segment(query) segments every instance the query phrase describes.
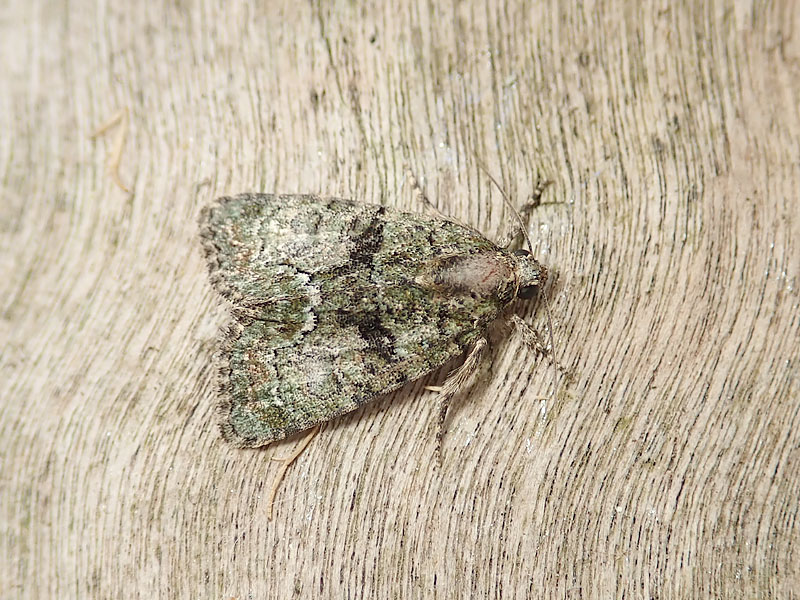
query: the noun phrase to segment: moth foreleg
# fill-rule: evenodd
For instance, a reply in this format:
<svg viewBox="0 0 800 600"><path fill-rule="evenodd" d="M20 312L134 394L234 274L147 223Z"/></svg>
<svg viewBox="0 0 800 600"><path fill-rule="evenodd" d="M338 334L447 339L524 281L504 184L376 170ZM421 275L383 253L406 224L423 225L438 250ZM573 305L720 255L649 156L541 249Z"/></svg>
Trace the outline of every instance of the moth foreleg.
<svg viewBox="0 0 800 600"><path fill-rule="evenodd" d="M437 463L441 463L441 449L447 412L452 398L461 391L467 388L472 382L473 377L479 367L483 352L487 344L486 338L479 338L476 342L462 365L450 374L439 390L438 400L438 413L435 450Z"/></svg>
<svg viewBox="0 0 800 600"><path fill-rule="evenodd" d="M523 228L517 223L513 223L511 226L511 231L505 234L497 241L497 245L503 248L508 249L521 233Z"/></svg>
<svg viewBox="0 0 800 600"><path fill-rule="evenodd" d="M555 358L552 354L552 349L549 344L545 344L542 336L518 315L513 315L509 318L511 323L520 335L524 343L539 354L547 358L552 365L562 373L566 373L561 364L557 362Z"/></svg>
<svg viewBox="0 0 800 600"><path fill-rule="evenodd" d="M541 198L545 189L554 182L551 180L547 180L541 179L537 182L536 186L530 196L528 202L522 207L521 212L529 212L535 209L542 204Z"/></svg>
<svg viewBox="0 0 800 600"><path fill-rule="evenodd" d="M550 348L544 342L541 335L519 316L515 314L510 316L510 322L520 335L524 343L530 348L544 356L550 356Z"/></svg>

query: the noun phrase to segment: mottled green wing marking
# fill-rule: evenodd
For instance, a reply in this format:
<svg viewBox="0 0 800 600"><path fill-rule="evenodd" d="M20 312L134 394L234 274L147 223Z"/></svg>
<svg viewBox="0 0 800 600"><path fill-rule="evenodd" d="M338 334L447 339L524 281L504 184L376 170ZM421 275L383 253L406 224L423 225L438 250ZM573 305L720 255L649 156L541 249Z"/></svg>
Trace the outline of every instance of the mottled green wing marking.
<svg viewBox="0 0 800 600"><path fill-rule="evenodd" d="M260 446L328 420L436 369L478 338L484 325L494 318L502 306L495 300L437 293L417 279L434 260L498 250L491 242L472 230L444 220L344 200L306 196L246 195L222 199L202 212L202 235L214 287L232 302L234 320L225 333L220 362L222 400L220 408L223 435L238 446Z"/></svg>

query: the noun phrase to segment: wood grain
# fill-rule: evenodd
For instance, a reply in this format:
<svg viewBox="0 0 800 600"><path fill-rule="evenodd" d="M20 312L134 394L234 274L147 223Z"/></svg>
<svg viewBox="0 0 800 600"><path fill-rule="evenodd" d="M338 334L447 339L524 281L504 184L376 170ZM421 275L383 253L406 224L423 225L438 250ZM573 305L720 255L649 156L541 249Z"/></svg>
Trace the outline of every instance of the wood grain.
<svg viewBox="0 0 800 600"><path fill-rule="evenodd" d="M800 598L800 216L797 200L800 183L800 10L795 2L486 2L332 3L186 1L168 3L10 2L0 20L0 466L0 598ZM435 397L422 386L442 381L444 371L329 425L288 473L269 522L265 498L277 467L269 458L290 451L293 441L255 452L224 445L213 423L215 334L227 311L208 284L195 226L199 208L221 194L255 191L324 193L421 210L405 172L408 165L439 209L499 239L511 218L477 162L481 159L520 205L542 177L554 181L530 221L536 254L556 275L549 291L558 359L568 371L554 391L550 369L505 328L496 329L480 381L451 410L442 469L433 468ZM114 135L89 140L93 128L124 106L131 122L119 174L132 193L117 188L104 167ZM520 305L518 313L544 331L544 310ZM539 417L540 398L550 396L546 418Z"/></svg>

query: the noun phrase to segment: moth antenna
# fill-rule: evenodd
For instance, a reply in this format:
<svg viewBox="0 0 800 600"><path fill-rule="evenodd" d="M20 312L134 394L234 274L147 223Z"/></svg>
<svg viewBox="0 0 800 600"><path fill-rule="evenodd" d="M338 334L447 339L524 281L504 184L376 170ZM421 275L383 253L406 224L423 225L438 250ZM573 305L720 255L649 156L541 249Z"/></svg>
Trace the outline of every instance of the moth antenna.
<svg viewBox="0 0 800 600"><path fill-rule="evenodd" d="M529 252L533 255L532 243L529 235L527 231L527 227L521 215L511 202L504 190L475 153L475 159L477 164L489 178L501 194L502 199L511 210L516 217L518 221L529 248ZM558 383L558 372L556 358L556 349L554 340L551 311L548 296L542 289L542 292L548 324L548 334L552 355L551 360L553 376L553 387L552 398L555 399Z"/></svg>
<svg viewBox="0 0 800 600"><path fill-rule="evenodd" d="M503 200L513 213L518 221L529 248L530 253L533 254L532 242L527 231L527 227L520 213L512 203L503 189L484 164L476 157L476 162L497 188L500 193Z"/></svg>

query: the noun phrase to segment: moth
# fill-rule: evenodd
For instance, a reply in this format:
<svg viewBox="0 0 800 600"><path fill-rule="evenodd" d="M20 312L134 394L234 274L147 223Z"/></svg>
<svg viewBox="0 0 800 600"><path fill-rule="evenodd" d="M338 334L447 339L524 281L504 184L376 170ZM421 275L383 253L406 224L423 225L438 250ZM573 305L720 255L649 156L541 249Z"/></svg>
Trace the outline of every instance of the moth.
<svg viewBox="0 0 800 600"><path fill-rule="evenodd" d="M313 195L244 194L220 198L200 213L201 235L213 287L231 303L232 321L221 334L219 419L223 438L238 447L258 447L325 423L432 371L467 351L465 362L449 376L441 388L437 450L449 400L469 384L485 348L487 327L517 298L532 298L547 280L547 270L526 250L507 251L470 227L436 216L398 211L384 206ZM525 340L540 344L534 332L518 317L511 317Z"/></svg>

